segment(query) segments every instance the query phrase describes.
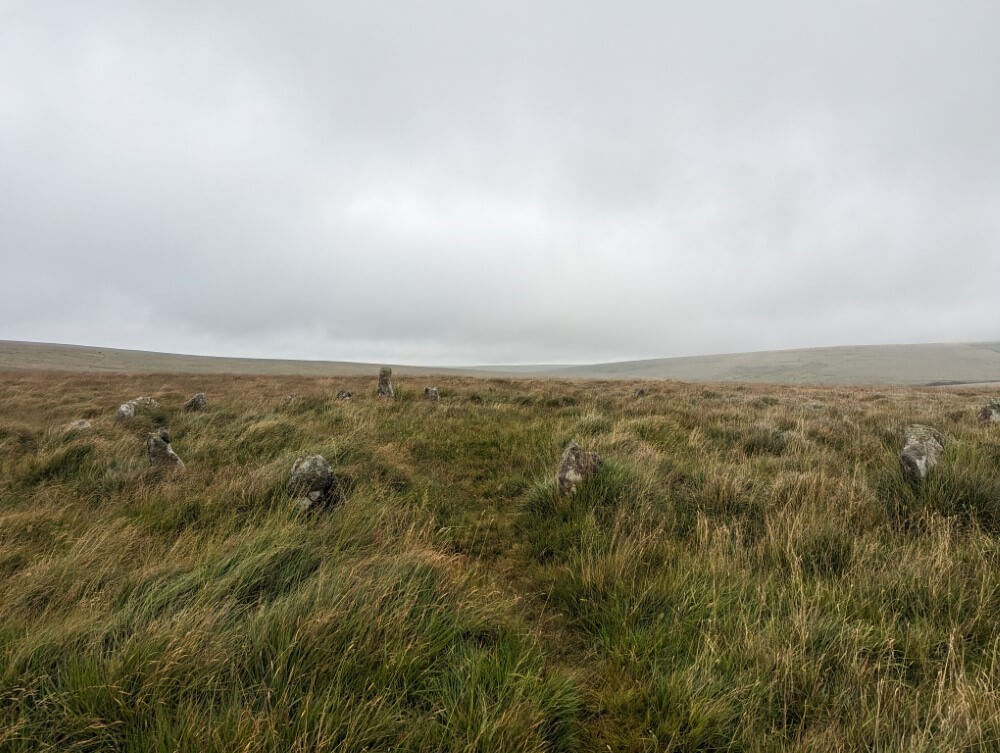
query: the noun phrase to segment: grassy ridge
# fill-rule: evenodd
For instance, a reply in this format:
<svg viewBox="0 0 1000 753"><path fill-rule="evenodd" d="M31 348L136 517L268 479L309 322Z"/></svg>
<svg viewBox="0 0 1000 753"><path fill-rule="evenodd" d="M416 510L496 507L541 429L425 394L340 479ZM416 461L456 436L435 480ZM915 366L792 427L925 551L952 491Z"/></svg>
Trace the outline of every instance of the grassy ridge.
<svg viewBox="0 0 1000 753"><path fill-rule="evenodd" d="M221 751L974 750L1000 747L1000 667L996 628L1000 605L1000 430L974 421L983 398L971 391L860 390L652 384L638 401L624 384L440 379L441 403L422 400L423 379L401 381L395 402L373 399L374 379L16 374L0 382L0 751ZM283 488L294 458L308 452L327 456L347 493L344 505L314 516L296 515ZM924 489L914 492L899 480L897 429L913 420L933 424L952 437L945 464ZM553 474L561 449L572 437L606 457L605 468L569 501L556 497ZM158 423L166 424L188 471L164 476L148 468L141 437ZM149 393L164 407L123 427L111 422L118 402ZM210 395L207 413L183 414L183 400L199 389ZM80 416L95 421L90 432L63 433L63 425ZM354 402L335 401L341 387L355 391Z"/></svg>

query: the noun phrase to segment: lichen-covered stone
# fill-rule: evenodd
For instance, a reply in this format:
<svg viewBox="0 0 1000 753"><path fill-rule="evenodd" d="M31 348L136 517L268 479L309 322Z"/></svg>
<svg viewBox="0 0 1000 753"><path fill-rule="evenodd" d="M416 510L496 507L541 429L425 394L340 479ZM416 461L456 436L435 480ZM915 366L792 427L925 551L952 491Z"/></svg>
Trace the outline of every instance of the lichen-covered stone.
<svg viewBox="0 0 1000 753"><path fill-rule="evenodd" d="M287 487L288 493L296 498L295 503L299 510L305 512L315 508L335 501L337 489L336 480L327 460L318 454L297 458L293 465Z"/></svg>
<svg viewBox="0 0 1000 753"><path fill-rule="evenodd" d="M351 400L353 395L352 396L352 392L346 390L342 390L337 393L336 398L338 400Z"/></svg>
<svg viewBox="0 0 1000 753"><path fill-rule="evenodd" d="M91 429L92 425L90 421L85 419L78 419L67 424L64 428L64 432L83 431Z"/></svg>
<svg viewBox="0 0 1000 753"><path fill-rule="evenodd" d="M392 372L390 367L382 367L380 370L377 388L377 397L382 398L394 398L394 390L391 379Z"/></svg>
<svg viewBox="0 0 1000 753"><path fill-rule="evenodd" d="M146 444L150 465L158 467L175 467L181 469L185 468L183 462L171 447L169 434L166 429L162 428L156 433L152 433L147 436Z"/></svg>
<svg viewBox="0 0 1000 753"><path fill-rule="evenodd" d="M435 387L426 387L424 391L425 398L435 402L440 400L440 395L439 390Z"/></svg>
<svg viewBox="0 0 1000 753"><path fill-rule="evenodd" d="M199 392L190 398L183 406L185 412L197 412L204 411L207 407L207 399L205 393Z"/></svg>
<svg viewBox="0 0 1000 753"><path fill-rule="evenodd" d="M557 473L557 481L560 495L565 496L574 494L578 484L593 476L601 466L601 458L597 453L582 450L575 441L571 441L563 453Z"/></svg>
<svg viewBox="0 0 1000 753"><path fill-rule="evenodd" d="M1000 423L1000 399L992 399L981 409L978 415L979 421L985 423Z"/></svg>
<svg viewBox="0 0 1000 753"><path fill-rule="evenodd" d="M153 410L159 407L159 403L154 398L142 396L125 402L118 409L116 416L116 423L133 418L137 413L146 410Z"/></svg>
<svg viewBox="0 0 1000 753"><path fill-rule="evenodd" d="M941 433L931 427L919 424L915 424L907 427L904 432L904 445L899 458L901 471L905 479L912 484L916 485L922 483L931 471L939 462L944 452L945 441Z"/></svg>

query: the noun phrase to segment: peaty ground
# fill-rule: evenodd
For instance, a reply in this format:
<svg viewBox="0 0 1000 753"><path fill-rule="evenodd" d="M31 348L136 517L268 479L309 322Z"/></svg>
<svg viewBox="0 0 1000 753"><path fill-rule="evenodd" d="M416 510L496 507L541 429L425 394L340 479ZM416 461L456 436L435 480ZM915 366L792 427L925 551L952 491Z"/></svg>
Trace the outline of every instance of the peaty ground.
<svg viewBox="0 0 1000 753"><path fill-rule="evenodd" d="M0 380L0 751L709 751L956 751L1000 748L1000 428L975 422L984 390L892 390L649 383L639 400L625 383L440 379L441 403L423 401L424 379L399 380L395 402L374 400L374 378L134 376L19 372ZM898 430L911 420L932 424L951 437L943 466L918 493L901 483L897 464ZM340 480L344 503L315 515L297 515L284 488L295 457L313 452L328 457ZM569 501L555 495L554 473L561 451L574 438L606 459L602 471ZM167 426L187 472L157 475L148 467L142 437L160 423ZM123 426L112 423L117 404L140 395L154 395L162 408ZM179 407L196 390L208 393L208 411L185 415ZM90 418L93 430L64 434L65 423ZM339 388L356 393L351 403L333 399Z"/></svg>

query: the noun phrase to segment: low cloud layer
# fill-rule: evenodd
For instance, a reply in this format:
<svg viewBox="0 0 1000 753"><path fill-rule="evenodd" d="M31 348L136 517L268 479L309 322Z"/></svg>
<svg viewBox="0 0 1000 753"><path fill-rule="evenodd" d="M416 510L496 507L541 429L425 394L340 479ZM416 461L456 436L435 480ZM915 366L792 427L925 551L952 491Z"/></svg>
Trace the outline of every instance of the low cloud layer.
<svg viewBox="0 0 1000 753"><path fill-rule="evenodd" d="M0 2L0 337L212 354L427 363L575 362L824 345L1000 339L1000 44L1000 6L993 2L822 2L590 3L53 2Z"/></svg>

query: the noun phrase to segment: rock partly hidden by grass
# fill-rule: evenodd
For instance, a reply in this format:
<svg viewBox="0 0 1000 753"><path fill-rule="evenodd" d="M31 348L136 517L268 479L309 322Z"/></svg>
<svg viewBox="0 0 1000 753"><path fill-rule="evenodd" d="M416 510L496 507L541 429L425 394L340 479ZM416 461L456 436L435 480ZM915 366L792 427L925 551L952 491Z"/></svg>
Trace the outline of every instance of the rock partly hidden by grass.
<svg viewBox="0 0 1000 753"><path fill-rule="evenodd" d="M627 383L401 378L391 400L375 398L375 374L363 379L19 374L0 380L0 751L539 751L946 751L995 749L1000 738L1000 424L977 420L989 393L979 390L856 390L651 383L641 401ZM900 432L915 423L934 427L949 439L933 472L919 485L906 482L899 467ZM288 486L296 458L323 457L337 481L337 501L302 516L293 500L315 489ZM574 437L603 460L569 495L560 495L555 475L562 451ZM184 473L153 473L144 442L162 428L187 467ZM157 400L157 409L115 423L117 406L139 394ZM211 396L201 411L184 411L184 399L201 390ZM92 424L86 431L65 431L82 417ZM440 389L438 403L424 398L429 383Z"/></svg>

